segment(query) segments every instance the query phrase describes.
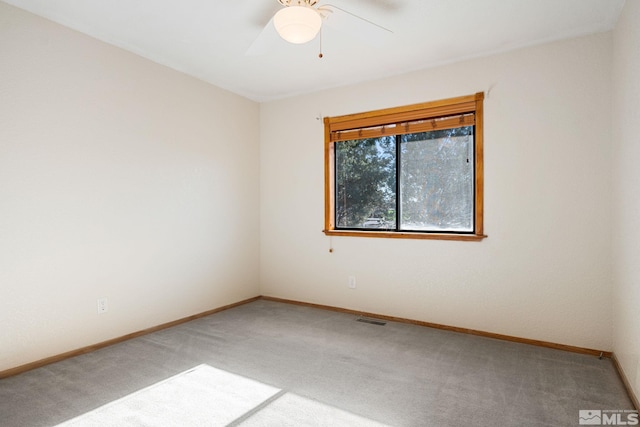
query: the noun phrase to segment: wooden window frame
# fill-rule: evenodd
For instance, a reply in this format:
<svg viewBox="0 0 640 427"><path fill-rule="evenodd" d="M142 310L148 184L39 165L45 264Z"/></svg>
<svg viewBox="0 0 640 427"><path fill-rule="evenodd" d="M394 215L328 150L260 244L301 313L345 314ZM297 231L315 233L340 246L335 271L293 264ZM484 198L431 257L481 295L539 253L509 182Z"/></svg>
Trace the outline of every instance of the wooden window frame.
<svg viewBox="0 0 640 427"><path fill-rule="evenodd" d="M324 147L325 191L325 226L323 232L329 236L340 236L386 238L474 241L480 241L486 237L483 226L484 212L483 109L484 92L480 92L473 95L459 97L405 106L348 115L324 118L325 138ZM475 158L475 205L474 232L459 234L449 233L375 230L341 230L335 228L335 149L335 144L341 140L350 139L350 135L363 137L364 132L385 132L386 127L401 124L408 128L408 122L432 122L434 126L448 126L444 121L438 121L443 117L457 115L461 117L466 114L473 114L475 118L474 150Z"/></svg>

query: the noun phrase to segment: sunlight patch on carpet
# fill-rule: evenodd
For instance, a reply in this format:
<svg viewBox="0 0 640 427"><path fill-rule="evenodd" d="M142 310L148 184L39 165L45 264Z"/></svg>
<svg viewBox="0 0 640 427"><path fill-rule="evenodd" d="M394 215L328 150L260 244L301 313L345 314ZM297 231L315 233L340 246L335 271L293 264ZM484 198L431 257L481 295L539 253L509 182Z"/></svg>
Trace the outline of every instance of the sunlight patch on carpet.
<svg viewBox="0 0 640 427"><path fill-rule="evenodd" d="M199 366L117 400L59 425L65 427L88 426L166 426L227 425L278 393L280 389L206 365Z"/></svg>
<svg viewBox="0 0 640 427"><path fill-rule="evenodd" d="M328 405L290 393L287 393L255 414L239 425L244 427L273 426L284 427L315 426L376 427L385 427L386 425Z"/></svg>
<svg viewBox="0 0 640 427"><path fill-rule="evenodd" d="M160 426L164 427L207 426L346 426L353 427L364 426L381 427L385 425L317 401L299 396L254 380L203 364L143 389L58 425L57 427L121 427Z"/></svg>

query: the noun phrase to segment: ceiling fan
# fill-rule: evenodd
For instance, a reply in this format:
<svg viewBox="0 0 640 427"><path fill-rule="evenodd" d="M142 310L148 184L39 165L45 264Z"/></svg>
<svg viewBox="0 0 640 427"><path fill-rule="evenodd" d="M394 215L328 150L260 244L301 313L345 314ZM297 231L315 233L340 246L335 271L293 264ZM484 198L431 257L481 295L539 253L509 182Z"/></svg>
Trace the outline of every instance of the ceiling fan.
<svg viewBox="0 0 640 427"><path fill-rule="evenodd" d="M344 26L343 30L352 29L357 34L374 31L379 33L392 34L392 31L367 19L334 5L329 4L317 5L318 0L276 0L284 7L278 10L272 17L261 33L248 50L247 54L257 54L264 50L265 40L274 28L280 38L292 44L305 44L316 38L320 32L325 22L330 25L334 24ZM363 25L367 27L366 31L362 30ZM318 57L323 58L322 51Z"/></svg>

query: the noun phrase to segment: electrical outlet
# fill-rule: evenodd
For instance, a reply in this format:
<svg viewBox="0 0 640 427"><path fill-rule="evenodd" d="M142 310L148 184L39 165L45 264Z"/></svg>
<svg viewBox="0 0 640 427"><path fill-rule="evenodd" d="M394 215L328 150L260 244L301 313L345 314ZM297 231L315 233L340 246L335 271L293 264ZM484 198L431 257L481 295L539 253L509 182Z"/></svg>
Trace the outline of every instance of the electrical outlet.
<svg viewBox="0 0 640 427"><path fill-rule="evenodd" d="M356 280L355 276L349 276L348 279L348 287L351 289L356 289Z"/></svg>
<svg viewBox="0 0 640 427"><path fill-rule="evenodd" d="M97 301L97 313L100 314L106 313L108 310L108 301L106 297L104 298L99 298Z"/></svg>

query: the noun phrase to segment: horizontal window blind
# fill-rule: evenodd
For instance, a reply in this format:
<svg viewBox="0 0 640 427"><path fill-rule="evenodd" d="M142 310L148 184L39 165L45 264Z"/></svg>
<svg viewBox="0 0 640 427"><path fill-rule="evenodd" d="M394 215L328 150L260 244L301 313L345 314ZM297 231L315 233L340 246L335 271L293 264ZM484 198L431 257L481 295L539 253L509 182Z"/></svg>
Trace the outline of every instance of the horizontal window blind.
<svg viewBox="0 0 640 427"><path fill-rule="evenodd" d="M325 118L325 125L329 133L329 142L334 142L350 140L430 131L448 129L464 126L473 126L476 122L475 114L478 101L482 101L484 94L478 93L474 95L446 100L370 112L330 118Z"/></svg>
<svg viewBox="0 0 640 427"><path fill-rule="evenodd" d="M399 135L449 129L460 127L475 125L475 114L465 114L463 115L451 116L427 120L422 120L365 128L331 132L331 142L335 142L368 138L375 138L392 135Z"/></svg>

